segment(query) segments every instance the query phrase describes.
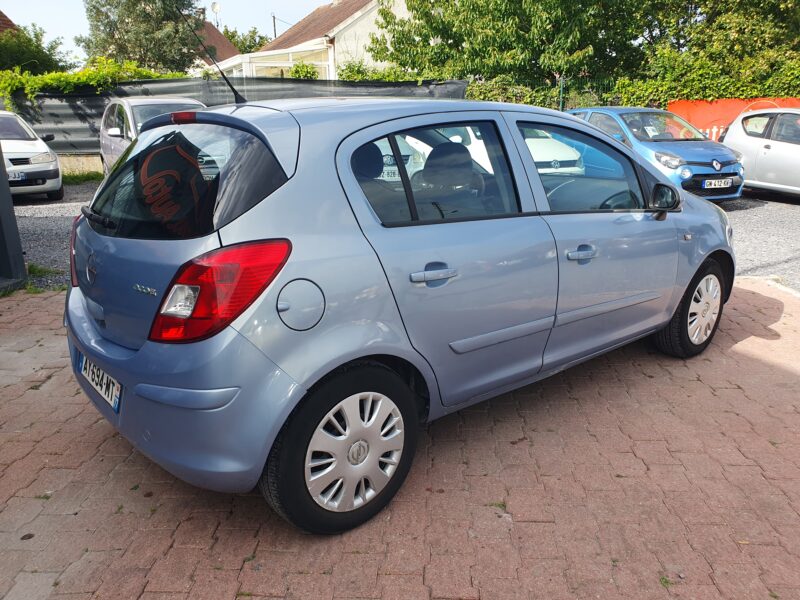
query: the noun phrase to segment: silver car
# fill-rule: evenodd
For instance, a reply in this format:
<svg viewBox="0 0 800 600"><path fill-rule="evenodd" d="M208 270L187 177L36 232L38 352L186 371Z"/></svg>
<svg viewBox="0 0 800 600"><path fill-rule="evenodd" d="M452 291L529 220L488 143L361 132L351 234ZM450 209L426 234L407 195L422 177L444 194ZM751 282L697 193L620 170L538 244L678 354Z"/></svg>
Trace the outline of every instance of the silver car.
<svg viewBox="0 0 800 600"><path fill-rule="evenodd" d="M420 426L447 414L532 383L647 335L667 354L686 358L701 353L712 341L734 281L733 235L723 210L678 188L624 145L570 115L526 106L462 101L316 98L265 102L164 115L148 122L75 223L71 253L72 282L65 311L74 375L99 412L144 454L189 483L224 492L247 492L256 485L278 513L305 530L331 533L357 526L380 511L398 490L411 466ZM594 160L560 169L566 145L574 150L574 162L591 148ZM527 143L544 135L556 137L561 144Z"/></svg>
<svg viewBox="0 0 800 600"><path fill-rule="evenodd" d="M41 137L37 136L32 127L15 113L0 110L0 144L2 148L4 164L12 196L43 194L50 200L61 200L64 195L60 162L57 154L50 149L46 142L54 140L53 134L47 134Z"/></svg>
<svg viewBox="0 0 800 600"><path fill-rule="evenodd" d="M797 157L800 153L800 108L778 108L772 109L751 111L743 113L733 121L720 141L742 154L742 163L745 169L744 186L794 194L800 194L800 164Z"/></svg>
<svg viewBox="0 0 800 600"><path fill-rule="evenodd" d="M166 98L137 97L133 98L119 98L111 100L104 112L99 135L100 140L101 158L104 174L108 174L110 168L136 138L144 123L151 118L163 114L177 111L194 110L205 108L204 103L188 98Z"/></svg>

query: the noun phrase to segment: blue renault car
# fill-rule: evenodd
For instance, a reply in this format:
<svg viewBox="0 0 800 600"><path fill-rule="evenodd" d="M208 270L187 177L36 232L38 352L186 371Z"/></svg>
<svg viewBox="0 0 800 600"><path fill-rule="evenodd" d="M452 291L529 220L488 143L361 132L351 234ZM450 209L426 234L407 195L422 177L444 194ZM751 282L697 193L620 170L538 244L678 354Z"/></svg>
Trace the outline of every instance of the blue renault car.
<svg viewBox="0 0 800 600"><path fill-rule="evenodd" d="M693 194L711 201L718 201L737 198L741 196L744 179L744 169L741 163L741 154L717 142L710 140L700 131L680 117L667 111L645 108L619 107L593 107L582 109L576 109L568 112L587 121L636 151L668 177L673 184Z"/></svg>
<svg viewBox="0 0 800 600"><path fill-rule="evenodd" d="M65 303L68 344L75 377L98 411L141 452L187 483L223 492L248 492L256 486L279 515L309 531L331 533L355 527L380 511L399 489L412 463L419 429L434 419L537 381L640 338L649 337L666 355L689 358L709 347L735 280L731 228L722 209L683 191L626 146L571 115L526 106L446 100L314 98L261 102L164 115L147 122L74 223L71 246L71 286Z"/></svg>

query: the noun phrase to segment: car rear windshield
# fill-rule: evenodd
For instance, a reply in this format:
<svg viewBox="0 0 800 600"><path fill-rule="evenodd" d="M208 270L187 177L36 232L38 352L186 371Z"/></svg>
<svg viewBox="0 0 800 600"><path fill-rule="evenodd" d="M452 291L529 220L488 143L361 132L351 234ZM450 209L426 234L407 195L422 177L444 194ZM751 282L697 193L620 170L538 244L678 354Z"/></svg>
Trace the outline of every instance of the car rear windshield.
<svg viewBox="0 0 800 600"><path fill-rule="evenodd" d="M136 105L132 107L133 116L137 129L137 134L141 129L143 124L150 119L160 115L179 111L196 110L203 108L202 106L192 103L174 103L170 104L162 103L157 104L143 105Z"/></svg>
<svg viewBox="0 0 800 600"><path fill-rule="evenodd" d="M226 126L206 124L186 124L165 126L149 130L140 135L116 164L91 205L91 212L106 219L90 219L91 226L102 234L117 237L148 239L186 239L204 236L231 222L268 196L287 181L287 177L271 151L260 139L250 133Z"/></svg>
<svg viewBox="0 0 800 600"><path fill-rule="evenodd" d="M35 139L34 133L21 123L16 116L0 116L0 139L7 140L31 140Z"/></svg>

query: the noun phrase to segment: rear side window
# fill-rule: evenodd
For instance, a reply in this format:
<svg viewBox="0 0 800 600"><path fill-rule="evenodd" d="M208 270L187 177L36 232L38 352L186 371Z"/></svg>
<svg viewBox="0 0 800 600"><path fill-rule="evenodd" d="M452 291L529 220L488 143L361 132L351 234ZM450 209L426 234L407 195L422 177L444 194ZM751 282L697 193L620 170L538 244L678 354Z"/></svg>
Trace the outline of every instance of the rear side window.
<svg viewBox="0 0 800 600"><path fill-rule="evenodd" d="M744 130L747 135L755 137L763 137L771 117L767 115L762 115L760 116L755 116L744 118L742 121L742 125Z"/></svg>
<svg viewBox="0 0 800 600"><path fill-rule="evenodd" d="M105 227L91 220L90 225L102 234L117 237L148 239L186 239L204 236L233 221L272 193L287 181L286 175L270 150L262 141L250 133L224 126L205 124L187 124L178 126L165 126L144 132L127 150L99 192L91 208L94 213L112 220L114 227Z"/></svg>
<svg viewBox="0 0 800 600"><path fill-rule="evenodd" d="M518 213L520 209L511 171L495 126L491 121L427 126L399 132L366 144L355 151L351 160L351 167L363 191L381 222L387 225L409 224L475 218L486 218Z"/></svg>
<svg viewBox="0 0 800 600"><path fill-rule="evenodd" d="M628 144L629 143L621 127L613 117L602 113L593 113L588 121L619 141Z"/></svg>

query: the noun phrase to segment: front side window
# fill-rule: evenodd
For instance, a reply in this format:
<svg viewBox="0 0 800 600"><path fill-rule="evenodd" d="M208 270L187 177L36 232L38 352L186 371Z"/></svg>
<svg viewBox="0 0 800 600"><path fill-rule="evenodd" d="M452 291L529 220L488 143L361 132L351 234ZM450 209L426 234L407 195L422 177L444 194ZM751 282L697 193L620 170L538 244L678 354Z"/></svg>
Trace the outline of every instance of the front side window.
<svg viewBox="0 0 800 600"><path fill-rule="evenodd" d="M671 141L699 141L707 139L700 131L681 118L671 113L654 112L642 112L622 113L621 117L632 133L638 140L648 142Z"/></svg>
<svg viewBox="0 0 800 600"><path fill-rule="evenodd" d="M130 129L128 125L128 119L124 108L121 104L117 105L115 125L120 131L123 136L127 138L130 137Z"/></svg>
<svg viewBox="0 0 800 600"><path fill-rule="evenodd" d="M763 137L771 118L769 115L760 115L744 118L742 120L742 126L746 134L753 137Z"/></svg>
<svg viewBox="0 0 800 600"><path fill-rule="evenodd" d="M773 140L785 142L793 144L800 144L800 114L784 113L779 115L776 119L771 136Z"/></svg>
<svg viewBox="0 0 800 600"><path fill-rule="evenodd" d="M102 234L116 237L150 239L185 239L204 236L229 223L253 207L287 181L285 173L267 146L252 134L225 126L198 123L163 126L144 132L128 148L103 184L91 206L93 212L112 221L113 226L107 227L90 220L90 225Z"/></svg>
<svg viewBox="0 0 800 600"><path fill-rule="evenodd" d="M545 124L522 123L519 128L539 174L552 212L577 212L640 209L644 207L643 197L633 164L625 155L594 137L568 128Z"/></svg>
<svg viewBox="0 0 800 600"><path fill-rule="evenodd" d="M611 116L601 113L593 113L588 121L619 141L625 143L629 143L619 123Z"/></svg>
<svg viewBox="0 0 800 600"><path fill-rule="evenodd" d="M385 224L402 224L470 218L483 218L518 213L519 205L511 171L495 125L489 122L427 126L399 132L368 143L356 150L351 159L351 168L377 216Z"/></svg>

